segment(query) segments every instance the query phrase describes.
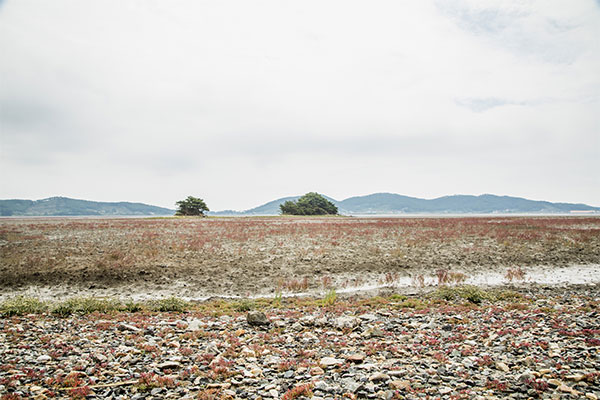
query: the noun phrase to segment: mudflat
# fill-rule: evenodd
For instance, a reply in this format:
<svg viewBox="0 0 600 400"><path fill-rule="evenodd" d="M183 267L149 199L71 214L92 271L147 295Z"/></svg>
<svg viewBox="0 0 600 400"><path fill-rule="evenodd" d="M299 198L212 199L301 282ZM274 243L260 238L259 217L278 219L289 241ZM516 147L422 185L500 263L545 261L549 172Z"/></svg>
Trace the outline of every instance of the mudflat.
<svg viewBox="0 0 600 400"><path fill-rule="evenodd" d="M600 264L600 217L501 217L372 218L336 217L195 218L140 218L132 219L54 218L0 219L0 287L6 296L34 287L42 297L59 293L63 295L97 294L122 296L147 293L149 297L165 294L194 298L218 295L246 296L334 288L354 287L379 282L389 283L410 278L416 285L423 284L423 277L438 276L463 279L487 271L504 274L514 268L541 267L551 270L560 266Z"/></svg>

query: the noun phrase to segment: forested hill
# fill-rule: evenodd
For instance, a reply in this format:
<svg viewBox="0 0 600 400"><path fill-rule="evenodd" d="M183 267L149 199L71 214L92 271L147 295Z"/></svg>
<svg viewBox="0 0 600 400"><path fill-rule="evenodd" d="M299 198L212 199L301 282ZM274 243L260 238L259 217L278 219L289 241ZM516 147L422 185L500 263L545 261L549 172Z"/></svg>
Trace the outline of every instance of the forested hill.
<svg viewBox="0 0 600 400"><path fill-rule="evenodd" d="M120 202L99 202L73 199L64 197L52 197L47 199L37 200L0 200L0 216L139 216L162 215L173 215L176 211L165 208L140 203Z"/></svg>
<svg viewBox="0 0 600 400"><path fill-rule="evenodd" d="M353 197L340 201L327 197L331 201L337 206L341 214L417 214L421 213L444 214L474 214L523 213L542 214L592 212L600 212L600 207L593 207L585 204L559 203L531 200L515 197L486 194L478 196L468 195L458 195L446 196L433 199L424 199L389 193L377 193L369 195ZM301 196L292 196L278 199L245 211L225 211L209 213L215 215L276 215L280 214L279 205L288 200L296 200Z"/></svg>

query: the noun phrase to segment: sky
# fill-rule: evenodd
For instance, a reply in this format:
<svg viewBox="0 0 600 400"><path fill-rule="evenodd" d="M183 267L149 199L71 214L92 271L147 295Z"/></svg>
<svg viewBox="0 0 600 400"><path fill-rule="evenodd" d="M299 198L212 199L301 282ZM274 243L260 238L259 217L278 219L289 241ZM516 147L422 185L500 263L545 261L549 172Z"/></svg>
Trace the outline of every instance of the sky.
<svg viewBox="0 0 600 400"><path fill-rule="evenodd" d="M503 1L455 0L371 1L339 0L225 0L213 1L191 0L162 1L142 0L0 0L0 198L34 199L62 196L99 201L131 201L175 208L175 202L190 195L204 199L211 210L245 210L277 198L314 191L339 199L386 191L425 199L454 194L499 194L542 200L600 205L600 0L535 0Z"/></svg>

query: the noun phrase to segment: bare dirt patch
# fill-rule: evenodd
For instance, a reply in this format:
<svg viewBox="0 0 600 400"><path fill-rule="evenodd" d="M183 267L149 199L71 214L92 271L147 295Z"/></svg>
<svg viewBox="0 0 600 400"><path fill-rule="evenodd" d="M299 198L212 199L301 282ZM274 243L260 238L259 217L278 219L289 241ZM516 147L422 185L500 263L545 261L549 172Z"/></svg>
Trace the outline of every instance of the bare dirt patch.
<svg viewBox="0 0 600 400"><path fill-rule="evenodd" d="M369 282L434 276L443 270L472 277L487 271L503 274L508 268L540 266L550 269L573 264L600 264L600 217L509 217L429 218L294 218L274 217L270 218L176 218L154 219L94 219L76 218L0 219L0 287L4 293L35 287L38 291L48 290L67 295L76 292L99 290L122 296L132 291L176 294L189 297L213 295L251 295L328 287L358 286Z"/></svg>

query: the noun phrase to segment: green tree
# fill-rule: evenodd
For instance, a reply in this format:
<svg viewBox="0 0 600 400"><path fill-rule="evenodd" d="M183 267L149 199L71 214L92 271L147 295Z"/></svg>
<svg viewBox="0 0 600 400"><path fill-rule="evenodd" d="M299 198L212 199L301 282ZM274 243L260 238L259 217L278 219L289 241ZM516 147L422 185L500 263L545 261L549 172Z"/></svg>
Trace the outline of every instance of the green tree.
<svg viewBox="0 0 600 400"><path fill-rule="evenodd" d="M338 209L332 202L315 192L310 192L301 197L296 201L287 201L280 205L281 213L285 215L334 215L338 214Z"/></svg>
<svg viewBox="0 0 600 400"><path fill-rule="evenodd" d="M192 196L188 196L185 200L177 201L176 203L177 207L176 215L183 216L204 216L204 212L209 211L209 209L203 200Z"/></svg>

